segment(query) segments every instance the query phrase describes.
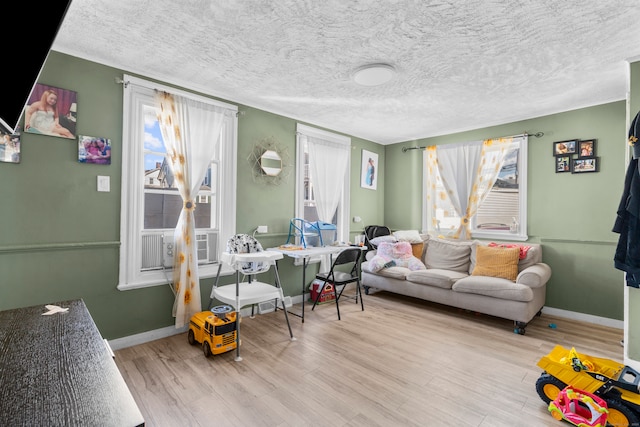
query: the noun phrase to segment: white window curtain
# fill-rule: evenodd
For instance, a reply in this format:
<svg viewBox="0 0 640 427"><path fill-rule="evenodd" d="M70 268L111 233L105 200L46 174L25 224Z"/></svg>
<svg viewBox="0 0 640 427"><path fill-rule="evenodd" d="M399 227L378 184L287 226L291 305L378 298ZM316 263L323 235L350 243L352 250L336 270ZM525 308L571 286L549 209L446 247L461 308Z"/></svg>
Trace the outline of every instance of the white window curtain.
<svg viewBox="0 0 640 427"><path fill-rule="evenodd" d="M173 274L175 297L173 312L176 328L180 328L187 324L193 314L202 310L199 284L198 263L195 238L195 225L194 212L196 208L195 197L215 154L218 149L219 140L226 110L223 108L177 95L156 91L156 104L158 108L158 118L170 165L176 180L176 185L183 201L183 207L174 234L174 249L175 256Z"/></svg>
<svg viewBox="0 0 640 427"><path fill-rule="evenodd" d="M314 188L314 193L319 220L330 224L340 201L347 166L349 160L350 146L313 137L307 137L307 143L310 161L310 173ZM326 166L331 164L331 168Z"/></svg>
<svg viewBox="0 0 640 427"><path fill-rule="evenodd" d="M428 147L426 157L428 176L427 199L427 223L430 231L434 231L438 234L458 239L471 239L471 220L475 215L479 206L486 197L496 180L504 162L507 150L513 139L507 138L491 139L460 144L453 144ZM444 230L437 217L437 211L447 213L452 220Z"/></svg>

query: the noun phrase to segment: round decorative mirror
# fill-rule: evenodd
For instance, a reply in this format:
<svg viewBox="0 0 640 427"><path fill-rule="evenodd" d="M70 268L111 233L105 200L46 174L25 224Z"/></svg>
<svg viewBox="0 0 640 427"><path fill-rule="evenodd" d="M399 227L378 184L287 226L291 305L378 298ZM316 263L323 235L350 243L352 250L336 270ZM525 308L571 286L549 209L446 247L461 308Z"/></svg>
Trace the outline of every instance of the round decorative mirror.
<svg viewBox="0 0 640 427"><path fill-rule="evenodd" d="M254 181L259 182L277 185L287 178L290 172L291 167L291 163L287 148L280 144L276 143L273 137L267 137L256 143L247 159L252 167Z"/></svg>
<svg viewBox="0 0 640 427"><path fill-rule="evenodd" d="M260 166L263 173L268 176L277 176L281 173L282 169L282 159L276 151L272 150L266 150L260 157Z"/></svg>

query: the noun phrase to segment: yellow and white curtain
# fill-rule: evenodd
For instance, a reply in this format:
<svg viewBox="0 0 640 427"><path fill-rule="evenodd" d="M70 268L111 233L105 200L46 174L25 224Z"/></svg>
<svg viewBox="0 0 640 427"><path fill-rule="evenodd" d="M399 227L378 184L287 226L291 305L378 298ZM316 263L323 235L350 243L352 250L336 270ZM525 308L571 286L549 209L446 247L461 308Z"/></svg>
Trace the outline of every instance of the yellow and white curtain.
<svg viewBox="0 0 640 427"><path fill-rule="evenodd" d="M176 329L188 324L192 315L202 310L201 303L195 235L195 226L194 211L196 207L195 199L213 157L219 148L221 131L226 109L181 96L157 91L156 96L156 104L158 108L158 119L168 158L176 182L176 186L183 200L183 207L174 233L175 247L175 256L173 274L174 289L176 294L173 310Z"/></svg>
<svg viewBox="0 0 640 427"><path fill-rule="evenodd" d="M427 170L426 201L427 227L430 234L459 239L471 239L471 221L477 212L478 207L490 192L504 163L505 158L514 137L506 137L458 144L451 144L427 147L425 151L425 161Z"/></svg>

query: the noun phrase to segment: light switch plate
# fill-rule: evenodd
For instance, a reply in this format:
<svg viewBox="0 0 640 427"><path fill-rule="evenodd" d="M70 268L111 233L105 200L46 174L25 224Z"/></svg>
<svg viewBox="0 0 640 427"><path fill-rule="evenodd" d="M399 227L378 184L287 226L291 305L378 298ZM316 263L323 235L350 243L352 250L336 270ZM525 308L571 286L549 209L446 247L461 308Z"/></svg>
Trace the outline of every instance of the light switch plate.
<svg viewBox="0 0 640 427"><path fill-rule="evenodd" d="M108 176L97 176L97 191L102 192L110 192L110 177Z"/></svg>

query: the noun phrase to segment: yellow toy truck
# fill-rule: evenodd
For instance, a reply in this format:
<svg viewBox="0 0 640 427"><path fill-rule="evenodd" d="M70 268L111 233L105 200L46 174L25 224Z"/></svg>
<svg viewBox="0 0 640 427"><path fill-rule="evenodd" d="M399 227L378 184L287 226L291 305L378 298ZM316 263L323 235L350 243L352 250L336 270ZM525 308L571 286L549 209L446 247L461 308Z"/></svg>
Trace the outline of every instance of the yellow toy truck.
<svg viewBox="0 0 640 427"><path fill-rule="evenodd" d="M541 399L547 404L555 400L565 387L570 386L594 394L606 402L608 409L607 426L640 426L640 392L638 387L640 382L640 374L632 368L609 359L599 358L576 352L574 348L570 350L558 345L550 353L540 359L537 365L544 370L536 383L536 390Z"/></svg>
<svg viewBox="0 0 640 427"><path fill-rule="evenodd" d="M190 320L188 335L188 343L194 346L197 342L201 344L205 357L209 357L213 354L215 355L230 351L237 348L237 313L228 306L213 307L210 311L204 311L194 314Z"/></svg>

